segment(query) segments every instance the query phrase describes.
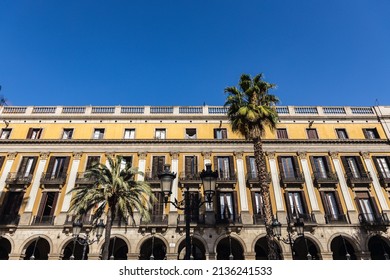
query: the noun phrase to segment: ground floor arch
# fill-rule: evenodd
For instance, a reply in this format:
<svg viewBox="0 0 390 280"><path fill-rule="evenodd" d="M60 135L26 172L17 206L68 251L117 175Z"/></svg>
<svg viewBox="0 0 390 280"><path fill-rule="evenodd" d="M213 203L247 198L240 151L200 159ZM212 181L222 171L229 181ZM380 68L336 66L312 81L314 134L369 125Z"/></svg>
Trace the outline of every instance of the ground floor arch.
<svg viewBox="0 0 390 280"><path fill-rule="evenodd" d="M332 258L335 260L348 260L348 259L352 260L356 260L357 258L353 244L347 237L340 235L332 239L331 244Z"/></svg>
<svg viewBox="0 0 390 280"><path fill-rule="evenodd" d="M24 260L48 260L48 255L50 252L50 245L48 241L45 238L41 237L37 237L29 242L27 245L24 256Z"/></svg>
<svg viewBox="0 0 390 280"><path fill-rule="evenodd" d="M267 239L266 237L263 237L259 239L256 241L254 249L255 253L255 259L258 260L268 260L268 257L269 251ZM275 242L273 240L273 245L276 251L277 255L277 259L283 259L280 246Z"/></svg>
<svg viewBox="0 0 390 280"><path fill-rule="evenodd" d="M195 237L191 237L191 248L190 259L199 260L205 260L206 258L206 250L204 245L202 241ZM185 239L180 243L178 253L178 259L181 260L185 259L186 249Z"/></svg>
<svg viewBox="0 0 390 280"><path fill-rule="evenodd" d="M220 240L217 245L216 250L217 256L217 260L243 260L244 258L244 249L242 245L236 238L229 236Z"/></svg>
<svg viewBox="0 0 390 280"><path fill-rule="evenodd" d="M389 240L384 239L384 238L379 235L375 235L370 238L368 242L368 248L370 252L370 256L372 260L386 260L390 259L390 251Z"/></svg>
<svg viewBox="0 0 390 280"><path fill-rule="evenodd" d="M161 239L158 237L152 236L144 241L140 247L140 251L139 258L141 260L162 260L166 259L167 248L165 242Z"/></svg>
<svg viewBox="0 0 390 280"><path fill-rule="evenodd" d="M0 237L0 260L7 260L9 259L9 255L11 251L11 246L12 248L10 241L8 239Z"/></svg>

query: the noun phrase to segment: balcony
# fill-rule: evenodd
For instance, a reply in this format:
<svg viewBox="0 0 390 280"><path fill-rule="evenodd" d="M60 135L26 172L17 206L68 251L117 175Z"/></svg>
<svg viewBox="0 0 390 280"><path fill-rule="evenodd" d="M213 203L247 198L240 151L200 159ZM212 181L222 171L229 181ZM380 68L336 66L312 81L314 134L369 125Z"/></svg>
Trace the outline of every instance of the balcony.
<svg viewBox="0 0 390 280"><path fill-rule="evenodd" d="M289 184L303 184L305 181L303 174L303 173L286 174L282 173L281 174L281 178L280 176L281 185L282 183L285 187Z"/></svg>
<svg viewBox="0 0 390 280"><path fill-rule="evenodd" d="M253 217L253 224L258 225L265 225L265 215L257 213L258 214L254 214Z"/></svg>
<svg viewBox="0 0 390 280"><path fill-rule="evenodd" d="M344 214L332 215L334 214L325 214L325 218L326 224L344 224L348 223L348 220L346 215Z"/></svg>
<svg viewBox="0 0 390 280"><path fill-rule="evenodd" d="M46 185L64 185L66 181L67 175L66 173L62 173L53 175L54 174L48 173L43 173L42 176L41 180L41 184Z"/></svg>
<svg viewBox="0 0 390 280"><path fill-rule="evenodd" d="M160 179L158 177L158 173L155 173L151 171L147 171L144 173L144 177L145 181L149 182L151 184L160 184Z"/></svg>
<svg viewBox="0 0 390 280"><path fill-rule="evenodd" d="M0 225L17 225L19 224L20 216L21 215L15 214L11 215L1 215L0 218Z"/></svg>
<svg viewBox="0 0 390 280"><path fill-rule="evenodd" d="M237 182L237 178L235 173L232 172L218 171L217 185L220 184L233 184Z"/></svg>
<svg viewBox="0 0 390 280"><path fill-rule="evenodd" d="M9 172L6 179L6 184L11 185L25 185L25 186L29 185L32 181L33 175L31 174L26 175L26 174L14 172Z"/></svg>
<svg viewBox="0 0 390 280"><path fill-rule="evenodd" d="M378 175L380 183L384 188L390 187L390 178L387 174L383 174L381 173Z"/></svg>
<svg viewBox="0 0 390 280"><path fill-rule="evenodd" d="M373 213L360 213L358 217L359 217L359 221L361 225L368 227L375 227L388 226L390 225L390 221L386 213L379 213L381 214Z"/></svg>
<svg viewBox="0 0 390 280"><path fill-rule="evenodd" d="M140 223L141 227L143 225L151 226L152 227L156 227L160 226L165 227L168 225L168 215L163 215L165 214L159 215L154 215L152 214L149 221L145 220L141 218Z"/></svg>
<svg viewBox="0 0 390 280"><path fill-rule="evenodd" d="M194 174L186 172L181 172L179 176L180 183L189 184L193 183L194 184L200 184L202 180L201 181L200 174L201 173L196 173Z"/></svg>
<svg viewBox="0 0 390 280"><path fill-rule="evenodd" d="M351 187L355 187L355 185L369 184L372 183L372 179L369 173L367 172L360 172L360 176L355 176L358 174L354 174L350 172L349 171L346 175L347 182Z"/></svg>
<svg viewBox="0 0 390 280"><path fill-rule="evenodd" d="M54 223L55 216L34 216L33 218L32 225L53 225Z"/></svg>
<svg viewBox="0 0 390 280"><path fill-rule="evenodd" d="M220 215L222 214L216 214L216 223L219 224L235 225L239 224L240 226L242 223L241 216L239 215L234 215L233 213L232 217L228 218L224 218Z"/></svg>
<svg viewBox="0 0 390 280"><path fill-rule="evenodd" d="M77 175L76 179L75 184L80 185L92 185L96 182L96 178L91 176L88 176L86 172L78 172Z"/></svg>
<svg viewBox="0 0 390 280"><path fill-rule="evenodd" d="M307 225L310 226L310 225L312 226L317 224L314 213L301 213L297 214L293 213L295 214L289 214L289 219L290 221L294 221L298 220L304 222L305 226Z"/></svg>
<svg viewBox="0 0 390 280"><path fill-rule="evenodd" d="M338 178L336 173L332 172L325 172L327 173L321 172L315 172L314 171L313 176L314 183L320 186L323 184L337 184L338 182Z"/></svg>
<svg viewBox="0 0 390 280"><path fill-rule="evenodd" d="M256 172L248 172L246 175L246 180L248 184L252 187L252 185L260 185L259 179L260 181L259 174ZM268 172L267 171L265 181L268 185L271 181L271 174Z"/></svg>
<svg viewBox="0 0 390 280"><path fill-rule="evenodd" d="M191 226L195 226L199 224L205 224L205 215L203 214L192 214L194 215L190 215L190 222ZM185 215L183 214L179 214L177 218L177 222L178 226L185 226L186 221L185 220Z"/></svg>

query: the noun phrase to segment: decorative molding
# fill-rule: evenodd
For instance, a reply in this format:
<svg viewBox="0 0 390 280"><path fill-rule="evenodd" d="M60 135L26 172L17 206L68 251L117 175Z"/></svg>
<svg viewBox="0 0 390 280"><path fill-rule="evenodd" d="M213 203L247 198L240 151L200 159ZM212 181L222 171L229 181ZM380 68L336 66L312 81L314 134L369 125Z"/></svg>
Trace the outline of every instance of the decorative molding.
<svg viewBox="0 0 390 280"><path fill-rule="evenodd" d="M12 153L8 153L7 156L8 160L14 160L16 157L18 153L16 152L10 152Z"/></svg>
<svg viewBox="0 0 390 280"><path fill-rule="evenodd" d="M209 159L207 160L211 159L212 152L203 152L201 153L204 158L205 159Z"/></svg>
<svg viewBox="0 0 390 280"><path fill-rule="evenodd" d="M234 156L238 159L243 159L244 152L240 151L241 152L233 152Z"/></svg>
<svg viewBox="0 0 390 280"><path fill-rule="evenodd" d="M109 157L114 158L115 156L115 152L106 152L105 154L106 158Z"/></svg>
<svg viewBox="0 0 390 280"><path fill-rule="evenodd" d="M276 153L274 152L266 152L266 156L270 159L275 159L276 155Z"/></svg>
<svg viewBox="0 0 390 280"><path fill-rule="evenodd" d="M333 159L338 159L339 153L337 152L329 152L330 157Z"/></svg>
<svg viewBox="0 0 390 280"><path fill-rule="evenodd" d="M297 154L300 159L306 159L307 157L307 153L305 152L298 152Z"/></svg>
<svg viewBox="0 0 390 280"><path fill-rule="evenodd" d="M176 151L174 152L170 152L170 154L173 160L178 160L179 158L180 153Z"/></svg>
<svg viewBox="0 0 390 280"><path fill-rule="evenodd" d="M360 152L360 154L363 158L364 159L370 159L370 153L368 152L364 152L366 151L362 152L364 151Z"/></svg>
<svg viewBox="0 0 390 280"><path fill-rule="evenodd" d="M39 154L41 160L47 160L49 158L49 154L51 153L48 152L41 152L40 155Z"/></svg>
<svg viewBox="0 0 390 280"><path fill-rule="evenodd" d="M80 160L81 158L83 153L81 152L73 152L73 156L75 160Z"/></svg>
<svg viewBox="0 0 390 280"><path fill-rule="evenodd" d="M147 152L138 152L138 156L140 160L146 160L147 154Z"/></svg>

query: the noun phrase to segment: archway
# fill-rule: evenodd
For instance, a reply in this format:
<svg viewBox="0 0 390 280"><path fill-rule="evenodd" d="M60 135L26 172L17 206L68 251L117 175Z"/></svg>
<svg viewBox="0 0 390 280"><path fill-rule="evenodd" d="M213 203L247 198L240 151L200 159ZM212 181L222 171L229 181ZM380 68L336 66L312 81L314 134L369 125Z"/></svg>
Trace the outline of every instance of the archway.
<svg viewBox="0 0 390 280"><path fill-rule="evenodd" d="M9 254L11 251L11 244L8 239L0 237L0 260L8 260L9 258Z"/></svg>
<svg viewBox="0 0 390 280"><path fill-rule="evenodd" d="M198 260L205 260L206 258L205 253L205 249L204 245L199 239L192 237L191 240L191 249L192 247L191 254L191 259ZM184 260L185 258L186 249L185 246L185 240L184 240L180 243L179 248L178 259L180 260Z"/></svg>
<svg viewBox="0 0 390 280"><path fill-rule="evenodd" d="M83 254L84 246L81 245L77 242L75 242L72 240L68 242L64 249L62 259L65 260L70 260L73 254L74 260L82 260L83 258ZM88 260L89 248L88 244L85 248L84 259L84 260Z"/></svg>
<svg viewBox="0 0 390 280"><path fill-rule="evenodd" d="M236 239L229 236L230 237L226 237L219 241L219 242L216 249L217 255L217 260L231 260L229 259L238 260L244 260L243 252L244 252L243 248L239 241Z"/></svg>
<svg viewBox="0 0 390 280"><path fill-rule="evenodd" d="M306 260L311 257L311 259L316 260L320 259L319 252L319 251L315 243L309 239L305 237L300 237L296 239L295 239L293 247L293 259L298 260Z"/></svg>
<svg viewBox="0 0 390 280"><path fill-rule="evenodd" d="M258 240L257 241L255 245L255 249L256 257L255 255L256 260L268 260L268 254L269 252L268 245L266 237L263 237ZM274 246L276 249L277 255L277 259L283 259L281 252L280 246L275 242L273 242Z"/></svg>
<svg viewBox="0 0 390 280"><path fill-rule="evenodd" d="M127 260L128 247L126 243L122 238L118 237L114 237L110 239L109 252L109 259L112 260Z"/></svg>
<svg viewBox="0 0 390 280"><path fill-rule="evenodd" d="M355 260L357 259L354 248L347 238L344 237L340 235L334 238L331 243L331 250L333 253L333 259L336 260L346 260L348 259Z"/></svg>
<svg viewBox="0 0 390 280"><path fill-rule="evenodd" d="M368 246L369 251L370 251L372 261L373 260L383 260L390 259L390 250L389 243L385 241L385 239L379 235L375 235L369 239Z"/></svg>
<svg viewBox="0 0 390 280"><path fill-rule="evenodd" d="M146 240L145 240L141 246L139 258L141 260L162 260L166 259L166 255L167 249L165 243L159 238L154 236L150 238Z"/></svg>
<svg viewBox="0 0 390 280"><path fill-rule="evenodd" d="M30 242L25 252L25 255L24 260L48 260L48 255L50 251L50 246L49 242L45 239L41 237L38 237Z"/></svg>

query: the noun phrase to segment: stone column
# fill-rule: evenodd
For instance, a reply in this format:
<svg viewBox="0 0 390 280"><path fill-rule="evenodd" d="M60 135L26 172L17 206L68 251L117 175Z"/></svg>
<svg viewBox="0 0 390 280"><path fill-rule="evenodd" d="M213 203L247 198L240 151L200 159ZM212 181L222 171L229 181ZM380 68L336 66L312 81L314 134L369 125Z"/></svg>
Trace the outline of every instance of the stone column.
<svg viewBox="0 0 390 280"><path fill-rule="evenodd" d="M340 161L337 152L331 152L329 153L332 159L339 181L340 188L344 199L347 210L347 214L351 223L353 224L358 223L358 215L356 210L353 204L353 201L350 195L349 190Z"/></svg>
<svg viewBox="0 0 390 280"><path fill-rule="evenodd" d="M247 190L245 180L245 174L243 156L243 152L235 152L234 154L236 158L237 173L238 183L238 189L240 200L240 212L243 225L244 224L253 224L253 220L249 212L248 199L247 194Z"/></svg>
<svg viewBox="0 0 390 280"><path fill-rule="evenodd" d="M32 217L32 213L34 205L40 185L40 181L46 165L47 160L49 156L49 152L42 152L41 154L40 152L40 157L38 165L35 174L36 174L33 179L31 189L25 210L21 217L20 222L21 225L28 225L30 222Z"/></svg>
<svg viewBox="0 0 390 280"><path fill-rule="evenodd" d="M82 154L81 152L74 152L73 155L73 159L68 178L66 186L65 195L61 209L61 213L60 214L57 218L56 220L56 224L60 224L60 225L64 224L69 210L72 196L72 193L69 192L74 188L78 170L79 169L80 161Z"/></svg>
<svg viewBox="0 0 390 280"><path fill-rule="evenodd" d="M0 193L2 193L6 185L5 181L6 181L8 175L11 170L13 164L17 155L17 153L15 152L13 153L8 153L7 156L6 161L4 165L3 172L1 175L0 180ZM5 197L3 196L1 197L4 197L0 199L0 205L1 205L3 201L1 200Z"/></svg>
<svg viewBox="0 0 390 280"><path fill-rule="evenodd" d="M305 180L306 187L308 192L309 199L312 211L318 224L325 224L325 220L324 215L320 212L319 205L317 200L313 183L309 166L307 159L307 155L306 152L299 152L298 154L301 164Z"/></svg>
<svg viewBox="0 0 390 280"><path fill-rule="evenodd" d="M387 213L387 215L390 215L390 210L389 206L386 201L386 199L383 193L379 180L377 176L369 154L368 152L361 152L361 155L363 158L368 171L371 176L372 180L373 187L379 202L380 206L380 207L384 213Z"/></svg>
<svg viewBox="0 0 390 280"><path fill-rule="evenodd" d="M274 192L276 208L276 214L279 221L286 221L287 215L285 208L284 208L282 191L281 190L279 174L278 172L276 159L275 156L275 152L267 152L267 155L269 163L270 169L273 188Z"/></svg>
<svg viewBox="0 0 390 280"><path fill-rule="evenodd" d="M139 160L138 161L138 170L144 174L145 174L146 168L146 162L147 152L139 152L138 155ZM140 181L144 181L144 176L139 174L137 180Z"/></svg>

